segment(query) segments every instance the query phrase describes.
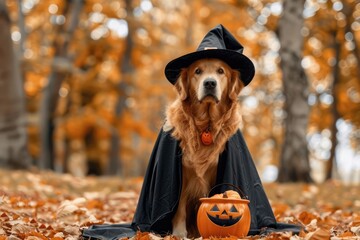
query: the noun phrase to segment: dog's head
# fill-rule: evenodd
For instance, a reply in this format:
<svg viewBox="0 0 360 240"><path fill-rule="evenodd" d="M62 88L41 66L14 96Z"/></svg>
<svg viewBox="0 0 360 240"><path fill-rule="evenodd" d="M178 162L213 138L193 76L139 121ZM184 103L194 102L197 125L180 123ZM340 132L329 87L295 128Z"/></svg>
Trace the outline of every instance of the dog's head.
<svg viewBox="0 0 360 240"><path fill-rule="evenodd" d="M212 102L216 103L228 101L236 101L239 94L244 85L240 80L240 73L237 71L232 69L224 62L218 59L201 59L191 64L190 66L182 70L180 76L175 85L182 101L190 99L191 102L206 103Z"/></svg>

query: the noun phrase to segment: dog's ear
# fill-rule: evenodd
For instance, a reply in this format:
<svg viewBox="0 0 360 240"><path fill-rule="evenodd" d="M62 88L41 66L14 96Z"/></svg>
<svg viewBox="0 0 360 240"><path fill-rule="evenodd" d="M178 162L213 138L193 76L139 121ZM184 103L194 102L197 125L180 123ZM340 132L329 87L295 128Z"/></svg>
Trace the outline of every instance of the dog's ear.
<svg viewBox="0 0 360 240"><path fill-rule="evenodd" d="M175 87L179 94L181 100L183 101L187 99L188 95L188 86L187 75L187 71L186 69L182 69L179 77L175 84Z"/></svg>
<svg viewBox="0 0 360 240"><path fill-rule="evenodd" d="M240 79L240 72L235 70L232 70L231 79L229 89L229 98L234 101L236 101L240 93L244 86L243 82Z"/></svg>

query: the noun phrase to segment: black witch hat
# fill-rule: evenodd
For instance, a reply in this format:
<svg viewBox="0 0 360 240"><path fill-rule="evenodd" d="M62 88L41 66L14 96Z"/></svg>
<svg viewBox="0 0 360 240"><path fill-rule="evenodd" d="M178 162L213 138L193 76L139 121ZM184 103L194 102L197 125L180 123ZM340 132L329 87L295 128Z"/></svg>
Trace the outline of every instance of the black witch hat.
<svg viewBox="0 0 360 240"><path fill-rule="evenodd" d="M208 32L198 47L196 51L182 56L171 61L165 66L165 74L170 83L175 84L180 74L182 68L186 68L195 61L205 58L216 58L224 61L233 69L240 71L240 78L245 86L249 84L253 78L255 73L255 69L251 60L243 54L243 47L223 25L220 24Z"/></svg>

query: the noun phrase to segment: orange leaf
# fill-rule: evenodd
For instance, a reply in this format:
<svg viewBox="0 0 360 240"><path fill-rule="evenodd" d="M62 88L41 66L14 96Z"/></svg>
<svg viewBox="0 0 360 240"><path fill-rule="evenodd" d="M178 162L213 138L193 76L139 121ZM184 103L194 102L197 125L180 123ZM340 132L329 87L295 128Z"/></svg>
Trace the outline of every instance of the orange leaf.
<svg viewBox="0 0 360 240"><path fill-rule="evenodd" d="M352 233L347 231L339 235L339 237L352 237L355 235Z"/></svg>
<svg viewBox="0 0 360 240"><path fill-rule="evenodd" d="M135 236L135 239L138 240L150 240L149 233L150 232L142 232L138 231Z"/></svg>
<svg viewBox="0 0 360 240"><path fill-rule="evenodd" d="M176 237L172 235L167 235L169 236L165 236L164 239L165 240L176 240L177 238Z"/></svg>
<svg viewBox="0 0 360 240"><path fill-rule="evenodd" d="M48 239L42 234L34 231L31 232L25 235L30 236L35 236L41 239L46 240Z"/></svg>
<svg viewBox="0 0 360 240"><path fill-rule="evenodd" d="M354 226L360 226L360 214L359 216L355 216L355 217L351 225Z"/></svg>
<svg viewBox="0 0 360 240"><path fill-rule="evenodd" d="M103 207L103 202L99 200L89 200L88 202L87 200L86 207L86 208L91 209L101 209L102 211Z"/></svg>
<svg viewBox="0 0 360 240"><path fill-rule="evenodd" d="M310 238L307 239L312 240L329 240L331 235L329 231L319 228L320 229L318 229L314 232L313 233Z"/></svg>
<svg viewBox="0 0 360 240"><path fill-rule="evenodd" d="M290 207L286 204L282 203L273 203L272 208L273 206L273 211L275 216L280 216L284 215L284 214L289 208Z"/></svg>
<svg viewBox="0 0 360 240"><path fill-rule="evenodd" d="M313 219L318 219L316 218L318 217L313 214L309 212L303 211L305 212L301 212L299 216L299 220L304 224L306 225L310 223Z"/></svg>

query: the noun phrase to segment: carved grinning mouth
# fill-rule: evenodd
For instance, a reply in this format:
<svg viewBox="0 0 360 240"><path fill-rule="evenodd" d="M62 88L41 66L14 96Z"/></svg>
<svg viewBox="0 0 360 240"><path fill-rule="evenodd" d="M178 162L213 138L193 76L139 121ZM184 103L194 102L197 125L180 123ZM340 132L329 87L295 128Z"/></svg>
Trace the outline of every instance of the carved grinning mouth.
<svg viewBox="0 0 360 240"><path fill-rule="evenodd" d="M226 219L220 218L219 214L218 216L217 214L215 218L207 213L208 218L215 224L221 226L231 226L235 224L240 220L242 216L241 216L234 218L232 216L228 216L230 217ZM226 214L228 217L227 213Z"/></svg>

